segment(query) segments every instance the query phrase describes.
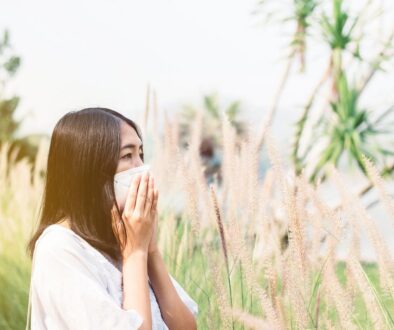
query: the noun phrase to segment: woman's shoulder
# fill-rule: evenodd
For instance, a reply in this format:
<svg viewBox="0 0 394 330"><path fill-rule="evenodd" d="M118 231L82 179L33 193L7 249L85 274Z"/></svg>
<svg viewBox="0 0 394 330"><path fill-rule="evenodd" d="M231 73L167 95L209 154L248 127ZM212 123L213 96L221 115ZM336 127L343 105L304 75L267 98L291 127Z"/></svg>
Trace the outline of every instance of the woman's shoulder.
<svg viewBox="0 0 394 330"><path fill-rule="evenodd" d="M83 242L83 239L71 230L57 224L53 224L46 227L36 242L33 258L33 268L32 273L39 277L44 277L53 276L42 274L51 270L51 275L62 270L66 272L71 271L75 276L78 273L102 281L102 275L103 271L102 262L96 253Z"/></svg>
<svg viewBox="0 0 394 330"><path fill-rule="evenodd" d="M46 227L36 242L35 251L36 256L33 258L44 260L50 258L64 258L68 260L74 259L71 262L75 263L77 258L81 264L90 265L95 268L103 264L108 264L110 263L106 257L71 229L59 224L52 224Z"/></svg>
<svg viewBox="0 0 394 330"><path fill-rule="evenodd" d="M58 224L52 224L45 228L37 240L35 244L35 248L42 250L43 249L47 250L48 249L60 249L58 248L67 249L73 248L75 249L82 248L81 242L77 234L76 234L70 229Z"/></svg>
<svg viewBox="0 0 394 330"><path fill-rule="evenodd" d="M91 259L86 251L86 248L78 235L73 232L72 230L58 224L52 224L45 228L35 243L34 255L35 263L45 264L54 260L55 259L62 259L65 261L77 258L81 260Z"/></svg>

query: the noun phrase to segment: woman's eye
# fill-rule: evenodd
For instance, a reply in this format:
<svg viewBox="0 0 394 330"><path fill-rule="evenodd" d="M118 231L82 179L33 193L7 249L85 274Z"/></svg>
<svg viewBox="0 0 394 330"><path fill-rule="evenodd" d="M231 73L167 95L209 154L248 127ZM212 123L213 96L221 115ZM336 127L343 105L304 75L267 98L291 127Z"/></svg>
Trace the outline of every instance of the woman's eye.
<svg viewBox="0 0 394 330"><path fill-rule="evenodd" d="M131 159L132 157L132 155L133 154L129 153L125 155L121 158L124 159Z"/></svg>

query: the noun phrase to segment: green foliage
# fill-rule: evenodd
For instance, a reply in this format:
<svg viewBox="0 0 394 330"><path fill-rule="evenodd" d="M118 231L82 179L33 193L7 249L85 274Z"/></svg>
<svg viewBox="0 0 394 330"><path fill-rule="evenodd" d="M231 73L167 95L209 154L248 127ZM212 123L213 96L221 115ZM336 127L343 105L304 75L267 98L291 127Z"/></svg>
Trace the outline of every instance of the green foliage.
<svg viewBox="0 0 394 330"><path fill-rule="evenodd" d="M0 329L24 329L26 322L27 307L30 276L30 264L27 259L22 261L14 258L20 257L15 250L12 250L7 253L0 253Z"/></svg>
<svg viewBox="0 0 394 330"><path fill-rule="evenodd" d="M8 30L5 30L2 38L0 41L0 78L1 88L5 84L8 79L15 75L19 67L20 67L21 61L20 57L14 55L12 51L12 47L10 43L10 38Z"/></svg>
<svg viewBox="0 0 394 330"><path fill-rule="evenodd" d="M330 163L337 165L344 154L349 156L350 163L356 162L363 175L367 174L360 156L363 154L370 158L373 162L381 167L380 172L383 177L393 171L393 166L387 163L389 156L393 155L393 146L391 142L392 126L382 127L382 121L381 117L387 120L392 111L391 107L376 119L373 119L375 111L364 109L360 104L360 100L374 73L382 68L382 64L389 59L388 53L392 39L391 33L387 42L382 44L382 49L374 60L366 60L359 51L367 39L365 35L355 36L356 28L360 29L361 21L364 12L367 11L372 1L367 2L360 10L353 15L345 5L350 3L343 0L331 0L331 9L330 13L323 11L317 15L323 37L321 41L329 46L330 51L328 58L327 72L323 72L323 78L319 82L305 106L302 114L295 124L295 141L293 145L292 157L297 174L308 164L314 164L309 179L314 183L318 178L325 180L326 176L325 171L326 165ZM309 117L316 102L316 94L327 81L331 82L328 101L324 107L332 111L322 111L318 120L311 126L307 124L311 121ZM300 156L300 147L305 129L311 129L310 137L305 143L304 153ZM324 149L316 153L317 144L318 140L326 140ZM369 67L366 73L354 69L359 62L361 67ZM354 83L349 83L348 77L352 73ZM312 154L317 155L316 162L310 158Z"/></svg>
<svg viewBox="0 0 394 330"><path fill-rule="evenodd" d="M340 49L344 50L347 46L353 39L352 34L353 30L356 26L357 20L350 22L349 15L343 7L343 0L333 0L333 12L331 18L325 14L322 15L321 23L324 37L332 49Z"/></svg>
<svg viewBox="0 0 394 330"><path fill-rule="evenodd" d="M19 102L19 97L12 97L12 98L0 100L0 119L1 117L0 126L0 144L10 140L14 137L22 121L18 121L13 118L15 112L18 106Z"/></svg>
<svg viewBox="0 0 394 330"><path fill-rule="evenodd" d="M313 21L316 11L320 4L320 0L289 0L288 6L283 6L283 8L271 10L270 5L275 7L279 2L275 0L262 0L258 2L259 6L259 10L264 16L267 21L275 14L275 11L280 12L286 12L288 7L291 7L291 13L283 15L278 21L279 24L288 23L295 23L295 29L289 42L289 60L292 61L297 55L300 59L301 71L304 71L305 67L305 60L307 44L307 38L309 34L312 21Z"/></svg>
<svg viewBox="0 0 394 330"><path fill-rule="evenodd" d="M10 98L3 96L6 84L10 78L14 76L20 64L20 58L16 56L12 53L12 48L10 44L10 39L8 31L6 30L0 43L0 84L1 82L0 91L0 145L5 142L13 139L21 123L21 122L14 119L14 115L19 103L19 98L15 96Z"/></svg>
<svg viewBox="0 0 394 330"><path fill-rule="evenodd" d="M319 173L328 162L337 165L342 155L347 152L350 161L355 160L360 170L367 176L367 172L362 160L362 153L369 158L375 163L379 162L380 158L394 154L394 150L386 149L380 146L378 138L390 137L391 131L378 126L382 119L372 120L373 112L360 108L359 103L359 98L360 94L356 88L349 85L348 81L344 72L341 72L338 81L338 99L331 103L332 115L332 121L322 121L320 126L324 126L324 131L322 135L328 140L328 146L321 153L317 164L311 177L311 181L315 181Z"/></svg>
<svg viewBox="0 0 394 330"><path fill-rule="evenodd" d="M8 30L4 31L2 39L0 41L0 119L0 146L5 143L9 143L11 146L8 157L15 153L15 159L18 160L25 157L33 164L38 146L30 143L30 139L27 137L18 138L17 135L19 129L24 119L16 119L15 114L21 99L17 96L6 96L5 90L10 79L12 79L19 69L21 62L20 57L14 54L10 41L10 36Z"/></svg>
<svg viewBox="0 0 394 330"><path fill-rule="evenodd" d="M234 101L224 107L220 106L218 94L205 95L203 98L202 107L189 105L184 107L181 113L180 134L182 140L185 141L190 138L191 130L197 118L197 113L201 110L202 118L203 137L211 139L214 143L218 143L221 133L221 113L224 112L227 116L231 124L239 135L243 134L245 129L244 124L240 118L242 112L240 101Z"/></svg>

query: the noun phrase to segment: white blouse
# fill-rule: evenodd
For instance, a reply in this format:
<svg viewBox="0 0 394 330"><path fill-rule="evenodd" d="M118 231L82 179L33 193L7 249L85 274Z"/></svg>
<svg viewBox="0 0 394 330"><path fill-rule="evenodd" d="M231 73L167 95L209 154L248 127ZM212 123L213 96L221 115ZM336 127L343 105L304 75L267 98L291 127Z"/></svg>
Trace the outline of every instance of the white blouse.
<svg viewBox="0 0 394 330"><path fill-rule="evenodd" d="M45 229L36 242L33 260L30 291L31 311L31 330L52 329L58 330L65 329L114 329L137 329L144 323L140 313L133 309L126 310L121 307L123 299L121 267L114 265L111 260L92 246L73 231L59 224L52 224ZM152 318L152 329L168 329L162 318L157 300L149 282L149 286ZM173 277L169 275L176 290L181 299L194 315L196 317L198 313L198 305Z"/></svg>

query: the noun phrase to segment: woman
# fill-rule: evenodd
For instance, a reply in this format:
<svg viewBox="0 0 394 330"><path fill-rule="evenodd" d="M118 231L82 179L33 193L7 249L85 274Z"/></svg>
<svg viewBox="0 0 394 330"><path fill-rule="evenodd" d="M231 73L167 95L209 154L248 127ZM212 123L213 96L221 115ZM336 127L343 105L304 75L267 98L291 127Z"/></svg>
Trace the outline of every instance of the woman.
<svg viewBox="0 0 394 330"><path fill-rule="evenodd" d="M114 188L115 175L144 165L142 138L137 125L131 120L112 110L101 108L89 108L78 111L67 113L56 125L52 135L48 159L45 190L39 226L28 245L28 251L33 259L27 328L29 324L31 298L31 329L169 329L195 329L198 305L168 272L156 244L158 191L154 184L154 177L146 172L135 175L125 197L117 194Z"/></svg>

